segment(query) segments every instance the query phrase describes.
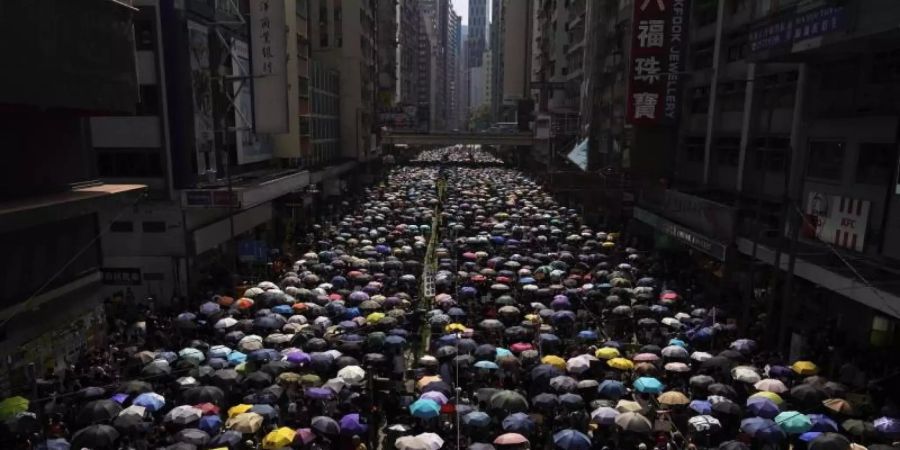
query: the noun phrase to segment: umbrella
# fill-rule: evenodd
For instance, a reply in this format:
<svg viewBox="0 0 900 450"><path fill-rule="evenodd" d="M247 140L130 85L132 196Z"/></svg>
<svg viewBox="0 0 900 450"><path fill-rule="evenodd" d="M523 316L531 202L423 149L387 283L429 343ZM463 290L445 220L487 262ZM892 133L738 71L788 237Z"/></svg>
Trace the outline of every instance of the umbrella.
<svg viewBox="0 0 900 450"><path fill-rule="evenodd" d="M755 383L754 386L757 390L764 391L772 392L778 394L782 394L788 391L787 387L785 386L783 382L777 379L767 378L768 379L763 379Z"/></svg>
<svg viewBox="0 0 900 450"><path fill-rule="evenodd" d="M752 414L756 416L772 419L780 413L780 409L778 405L770 399L759 396L752 396L748 398L746 405L748 410Z"/></svg>
<svg viewBox="0 0 900 450"><path fill-rule="evenodd" d="M433 401L439 405L443 405L448 404L449 400L447 396L441 392L437 391L429 391L424 393L419 397L422 399L427 399Z"/></svg>
<svg viewBox="0 0 900 450"><path fill-rule="evenodd" d="M519 412L510 415L503 419L502 424L502 429L507 432L511 432L525 434L531 434L535 428L535 422L527 414Z"/></svg>
<svg viewBox="0 0 900 450"><path fill-rule="evenodd" d="M874 420L873 424L877 432L892 438L900 436L900 420L892 417L881 417Z"/></svg>
<svg viewBox="0 0 900 450"><path fill-rule="evenodd" d="M615 424L625 431L628 431L640 433L646 433L652 431L652 424L648 419L639 413L635 412L625 412L615 418Z"/></svg>
<svg viewBox="0 0 900 450"><path fill-rule="evenodd" d="M849 450L851 447L851 442L845 437L837 433L823 433L811 441L808 446L809 450Z"/></svg>
<svg viewBox="0 0 900 450"><path fill-rule="evenodd" d="M166 403L166 401L164 397L158 394L150 392L152 393L147 393L141 394L132 401L132 405L142 406L152 412L160 411Z"/></svg>
<svg viewBox="0 0 900 450"><path fill-rule="evenodd" d="M712 406L709 401L701 400L693 400L689 403L688 407L699 414L703 415L707 415L711 414L712 410Z"/></svg>
<svg viewBox="0 0 900 450"><path fill-rule="evenodd" d="M731 369L731 375L734 380L744 382L750 384L754 384L762 380L755 367L749 366L738 366Z"/></svg>
<svg viewBox="0 0 900 450"><path fill-rule="evenodd" d="M368 425L362 422L360 415L356 413L352 413L343 416L340 420L339 425L342 433L350 435L364 435L368 430Z"/></svg>
<svg viewBox="0 0 900 450"><path fill-rule="evenodd" d="M824 407L836 413L845 415L846 416L850 416L854 415L855 411L852 405L847 401L843 399L837 398L831 398L825 400L822 402Z"/></svg>
<svg viewBox="0 0 900 450"><path fill-rule="evenodd" d="M822 432L826 432L831 431L837 432L839 428L837 423L833 420L827 416L823 414L808 414L808 417L812 425L810 431Z"/></svg>
<svg viewBox="0 0 900 450"><path fill-rule="evenodd" d="M509 412L526 412L528 409L528 401L520 394L516 392L508 390L504 390L496 393L491 397L488 403L492 409L505 410Z"/></svg>
<svg viewBox="0 0 900 450"><path fill-rule="evenodd" d="M426 419L437 417L440 413L440 405L433 400L427 399L419 399L410 405L409 410L414 417Z"/></svg>
<svg viewBox="0 0 900 450"><path fill-rule="evenodd" d="M252 412L244 412L231 417L226 421L225 426L228 429L240 432L245 434L256 433L261 427L264 420L263 416Z"/></svg>
<svg viewBox="0 0 900 450"><path fill-rule="evenodd" d="M599 384L597 391L600 396L611 399L618 399L626 395L627 389L622 382L615 380L604 380Z"/></svg>
<svg viewBox="0 0 900 450"><path fill-rule="evenodd" d="M227 447L225 448L237 447L243 440L243 436L239 431L228 430L212 438L208 444L211 447Z"/></svg>
<svg viewBox="0 0 900 450"><path fill-rule="evenodd" d="M791 370L797 374L802 376L815 375L818 371L818 367L813 362L809 361L797 361L790 366Z"/></svg>
<svg viewBox="0 0 900 450"><path fill-rule="evenodd" d="M775 423L779 425L786 433L795 434L799 434L808 431L813 427L809 417L797 411L785 411L778 414L774 419Z"/></svg>
<svg viewBox="0 0 900 450"><path fill-rule="evenodd" d="M429 444L415 436L404 436L399 438L394 442L394 446L399 450L432 450Z"/></svg>
<svg viewBox="0 0 900 450"><path fill-rule="evenodd" d="M192 423L198 420L202 417L203 413L200 409L190 405L183 405L174 408L165 415L164 420L175 424L184 425Z"/></svg>
<svg viewBox="0 0 900 450"><path fill-rule="evenodd" d="M340 426L338 422L331 418L326 416L317 416L312 419L311 424L312 430L319 434L331 436L336 436L340 434Z"/></svg>
<svg viewBox="0 0 900 450"><path fill-rule="evenodd" d="M357 365L350 365L343 368L337 372L337 377L343 379L348 383L354 385L360 384L365 378L367 372Z"/></svg>
<svg viewBox="0 0 900 450"><path fill-rule="evenodd" d="M494 439L493 444L498 445L520 445L524 444L528 442L527 438L521 434L517 433L506 433L500 435Z"/></svg>
<svg viewBox="0 0 900 450"><path fill-rule="evenodd" d="M79 423L88 424L103 422L111 422L122 410L122 406L115 401L102 399L89 402L80 410L79 417Z"/></svg>
<svg viewBox="0 0 900 450"><path fill-rule="evenodd" d="M552 378L549 383L550 387L556 391L560 393L569 392L574 392L577 388L577 380L571 377L562 375Z"/></svg>
<svg viewBox="0 0 900 450"><path fill-rule="evenodd" d="M270 432L263 438L262 445L264 449L276 449L291 446L297 433L295 430L287 427L280 427Z"/></svg>
<svg viewBox="0 0 900 450"><path fill-rule="evenodd" d="M438 435L434 433L427 432L414 436L426 445L429 450L437 450L441 448L444 444L444 440Z"/></svg>
<svg viewBox="0 0 900 450"><path fill-rule="evenodd" d="M714 417L709 415L700 415L692 417L688 420L688 425L693 429L700 432L712 432L721 429L722 426L720 421Z"/></svg>
<svg viewBox="0 0 900 450"><path fill-rule="evenodd" d="M602 347L595 351L595 356L600 359L609 360L619 357L620 353L618 349L611 347Z"/></svg>
<svg viewBox="0 0 900 450"><path fill-rule="evenodd" d="M487 428L491 423L491 417L487 414L483 412L479 411L474 411L462 416L462 420L463 424L471 428Z"/></svg>
<svg viewBox="0 0 900 450"><path fill-rule="evenodd" d="M854 436L862 438L871 439L877 435L876 429L873 423L857 419L848 419L841 423L841 427L848 433ZM814 429L816 428L816 424L814 424Z"/></svg>
<svg viewBox="0 0 900 450"><path fill-rule="evenodd" d="M643 393L661 393L664 388L663 384L657 379L652 377L641 377L636 380L633 384L636 391Z"/></svg>
<svg viewBox="0 0 900 450"><path fill-rule="evenodd" d="M210 435L205 431L194 428L187 428L179 431L175 434L174 439L179 442L191 444L198 446L205 446L210 440Z"/></svg>
<svg viewBox="0 0 900 450"><path fill-rule="evenodd" d="M554 446L562 450L589 450L592 446L592 441L588 436L578 431L571 429L565 429L554 434L553 439Z"/></svg>
<svg viewBox="0 0 900 450"><path fill-rule="evenodd" d="M559 398L557 395L549 393L542 393L532 398L532 402L535 408L546 410L553 410L559 406Z"/></svg>
<svg viewBox="0 0 900 450"><path fill-rule="evenodd" d="M663 405L673 406L686 405L690 403L690 401L688 397L682 393L677 391L668 391L658 396L657 399L658 402Z"/></svg>
<svg viewBox="0 0 900 450"><path fill-rule="evenodd" d="M755 417L742 420L740 430L748 434L752 437L767 442L776 442L785 438L784 431L773 421L769 419Z"/></svg>
<svg viewBox="0 0 900 450"><path fill-rule="evenodd" d="M277 420L278 413L272 406L265 404L254 404L247 412L258 414L267 420L273 421Z"/></svg>
<svg viewBox="0 0 900 450"><path fill-rule="evenodd" d="M223 423L221 418L217 415L204 415L200 420L197 426L200 429L210 434L210 435L217 434L221 430Z"/></svg>
<svg viewBox="0 0 900 450"><path fill-rule="evenodd" d="M615 423L615 419L622 413L613 408L604 406L596 409L591 412L591 417L592 421L600 425L612 425Z"/></svg>
<svg viewBox="0 0 900 450"><path fill-rule="evenodd" d="M211 403L218 405L222 405L225 398L225 394L220 388L213 386L200 386L196 387L190 388L184 392L183 399L190 404Z"/></svg>
<svg viewBox="0 0 900 450"><path fill-rule="evenodd" d="M113 449L119 437L118 431L113 427L106 425L91 425L76 432L73 436L71 442L71 447L76 449L87 448L95 449L108 448Z"/></svg>

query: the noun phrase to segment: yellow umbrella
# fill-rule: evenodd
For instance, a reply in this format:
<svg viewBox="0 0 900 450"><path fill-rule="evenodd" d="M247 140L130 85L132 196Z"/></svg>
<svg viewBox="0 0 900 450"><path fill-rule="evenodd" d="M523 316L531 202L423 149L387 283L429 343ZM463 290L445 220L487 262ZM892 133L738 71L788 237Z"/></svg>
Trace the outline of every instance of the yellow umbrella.
<svg viewBox="0 0 900 450"><path fill-rule="evenodd" d="M4 399L0 404L0 420L6 420L20 413L28 411L29 405L29 400L20 396L15 396Z"/></svg>
<svg viewBox="0 0 900 450"><path fill-rule="evenodd" d="M229 418L233 417L246 412L253 407L249 404L238 404L228 409L228 414Z"/></svg>
<svg viewBox="0 0 900 450"><path fill-rule="evenodd" d="M607 361L608 366L616 369L623 370L630 370L634 368L634 363L628 359L622 358L614 358Z"/></svg>
<svg viewBox="0 0 900 450"><path fill-rule="evenodd" d="M777 405L781 405L784 401L782 397L776 393L768 391L761 391L753 394L751 397L762 397L770 400Z"/></svg>
<svg viewBox="0 0 900 450"><path fill-rule="evenodd" d="M438 381L442 381L442 377L436 375L434 376L425 376L418 380L417 385L418 388L421 389L425 387L427 385L432 382Z"/></svg>
<svg viewBox="0 0 900 450"><path fill-rule="evenodd" d="M682 393L677 391L668 391L658 396L657 399L660 404L674 406L690 404L689 398Z"/></svg>
<svg viewBox="0 0 900 450"><path fill-rule="evenodd" d="M621 413L632 412L637 412L643 410L642 406L638 403L634 401L626 400L620 400L616 405L615 409Z"/></svg>
<svg viewBox="0 0 900 450"><path fill-rule="evenodd" d="M451 323L445 327L445 331L448 332L455 332L453 331L463 332L467 329L466 328L463 324L457 323Z"/></svg>
<svg viewBox="0 0 900 450"><path fill-rule="evenodd" d="M615 247L615 243L610 241L606 241L601 244L601 246L605 249L607 249Z"/></svg>
<svg viewBox="0 0 900 450"><path fill-rule="evenodd" d="M538 315L534 314L526 314L524 317L525 320L533 323L538 322L540 321L540 317Z"/></svg>
<svg viewBox="0 0 900 450"><path fill-rule="evenodd" d="M246 362L243 362L235 366L235 371L242 374L246 373L248 371Z"/></svg>
<svg viewBox="0 0 900 450"><path fill-rule="evenodd" d="M292 384L299 383L301 379L301 375L294 372L285 372L280 374L277 378L277 382L288 384Z"/></svg>
<svg viewBox="0 0 900 450"><path fill-rule="evenodd" d="M299 382L302 385L306 387L314 386L318 386L322 384L321 377L315 374L305 374L300 377Z"/></svg>
<svg viewBox="0 0 900 450"><path fill-rule="evenodd" d="M366 317L366 322L374 324L380 322L381 320L385 318L385 314L380 312L373 312Z"/></svg>
<svg viewBox="0 0 900 450"><path fill-rule="evenodd" d="M255 433L260 429L264 418L258 414L250 412L245 412L228 419L225 424L226 428L246 434Z"/></svg>
<svg viewBox="0 0 900 450"><path fill-rule="evenodd" d="M818 367L813 362L809 361L796 361L790 368L796 373L803 376L814 375L818 372Z"/></svg>
<svg viewBox="0 0 900 450"><path fill-rule="evenodd" d="M293 429L286 427L281 427L267 434L264 438L262 444L263 448L268 450L273 449L288 447L292 444L296 433Z"/></svg>
<svg viewBox="0 0 900 450"><path fill-rule="evenodd" d="M562 358L558 356L554 355L548 355L541 358L541 363L551 365L561 370L566 370L566 361Z"/></svg>
<svg viewBox="0 0 900 450"><path fill-rule="evenodd" d="M600 359L609 360L620 357L620 353L617 348L609 347L602 347L595 352L595 356Z"/></svg>

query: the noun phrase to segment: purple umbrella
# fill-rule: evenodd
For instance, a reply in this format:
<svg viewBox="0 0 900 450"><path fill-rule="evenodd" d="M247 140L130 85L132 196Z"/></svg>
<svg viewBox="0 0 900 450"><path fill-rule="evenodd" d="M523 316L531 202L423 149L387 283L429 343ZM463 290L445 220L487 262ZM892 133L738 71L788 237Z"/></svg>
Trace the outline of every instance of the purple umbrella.
<svg viewBox="0 0 900 450"><path fill-rule="evenodd" d="M354 413L352 414L347 414L340 419L340 426L341 432L350 435L362 435L366 433L368 429L368 424L361 423L359 414Z"/></svg>
<svg viewBox="0 0 900 450"><path fill-rule="evenodd" d="M294 364L300 365L305 364L310 362L310 357L308 354L301 351L294 351L289 353L288 353L286 358L287 362Z"/></svg>
<svg viewBox="0 0 900 450"><path fill-rule="evenodd" d="M330 389L324 388L310 388L305 391L306 397L318 400L326 400L331 398L335 395Z"/></svg>
<svg viewBox="0 0 900 450"><path fill-rule="evenodd" d="M900 420L892 417L888 417L884 416L877 419L873 422L875 429L880 433L891 437L895 436L900 435Z"/></svg>
<svg viewBox="0 0 900 450"><path fill-rule="evenodd" d="M712 411L710 402L703 400L694 400L689 403L689 408L694 411L701 415L710 415Z"/></svg>
<svg viewBox="0 0 900 450"><path fill-rule="evenodd" d="M812 425L810 431L825 432L838 432L839 428L837 423L833 420L827 416L823 414L808 414L808 418L809 418Z"/></svg>
<svg viewBox="0 0 900 450"><path fill-rule="evenodd" d="M117 393L110 397L110 399L120 404L124 404L127 399L128 399L129 395L124 393Z"/></svg>
<svg viewBox="0 0 900 450"><path fill-rule="evenodd" d="M773 419L776 415L780 413L780 409L776 403L769 399L761 396L747 398L747 408L753 415L769 419Z"/></svg>
<svg viewBox="0 0 900 450"><path fill-rule="evenodd" d="M424 393L419 397L422 399L428 399L433 401L441 405L448 403L449 399L442 393L438 391L429 391Z"/></svg>

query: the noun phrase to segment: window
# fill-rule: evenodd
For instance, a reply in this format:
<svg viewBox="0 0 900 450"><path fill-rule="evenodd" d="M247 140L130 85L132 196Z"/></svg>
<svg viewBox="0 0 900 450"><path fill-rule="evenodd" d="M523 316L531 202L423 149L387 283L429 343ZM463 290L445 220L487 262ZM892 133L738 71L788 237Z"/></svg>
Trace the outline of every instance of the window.
<svg viewBox="0 0 900 450"><path fill-rule="evenodd" d="M127 232L133 232L133 222L129 221L115 221L110 224L110 228L109 228L111 232L118 232L122 233Z"/></svg>
<svg viewBox="0 0 900 450"><path fill-rule="evenodd" d="M884 347L890 345L894 339L895 328L895 322L883 316L873 316L872 325L870 331L870 344L874 347Z"/></svg>
<svg viewBox="0 0 900 450"><path fill-rule="evenodd" d="M142 232L149 233L164 233L166 230L166 223L163 221L146 221L142 222Z"/></svg>
<svg viewBox="0 0 900 450"><path fill-rule="evenodd" d="M837 141L810 141L807 170L807 176L812 177L840 181L843 164L845 143Z"/></svg>
<svg viewBox="0 0 900 450"><path fill-rule="evenodd" d="M754 140L753 155L755 168L760 171L779 172L784 172L786 165L786 160L790 147L790 142L789 138L783 137L761 137Z"/></svg>
<svg viewBox="0 0 900 450"><path fill-rule="evenodd" d="M885 185L889 183L893 177L894 169L896 165L897 153L895 144L887 143L860 143L858 159L856 169L856 182L860 183L880 185Z"/></svg>
<svg viewBox="0 0 900 450"><path fill-rule="evenodd" d="M728 43L727 52L727 61L732 62L741 60L745 59L748 50L748 46L746 38L734 40Z"/></svg>
<svg viewBox="0 0 900 450"><path fill-rule="evenodd" d="M738 165L740 150L740 137L721 137L716 140L716 160L719 165L737 167Z"/></svg>
<svg viewBox="0 0 900 450"><path fill-rule="evenodd" d="M701 136L686 136L684 142L684 148L687 160L690 162L703 162L705 158L705 137Z"/></svg>

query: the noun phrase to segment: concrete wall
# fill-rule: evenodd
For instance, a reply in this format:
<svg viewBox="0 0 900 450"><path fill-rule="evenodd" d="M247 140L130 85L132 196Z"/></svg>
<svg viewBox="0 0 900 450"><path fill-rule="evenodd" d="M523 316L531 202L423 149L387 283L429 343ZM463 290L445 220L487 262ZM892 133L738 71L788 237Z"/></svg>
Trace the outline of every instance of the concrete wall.
<svg viewBox="0 0 900 450"><path fill-rule="evenodd" d="M504 0L503 11L503 65L505 69L503 73L502 96L504 101L524 98L529 94L525 91L529 75L531 39L530 35L532 6L532 0Z"/></svg>

